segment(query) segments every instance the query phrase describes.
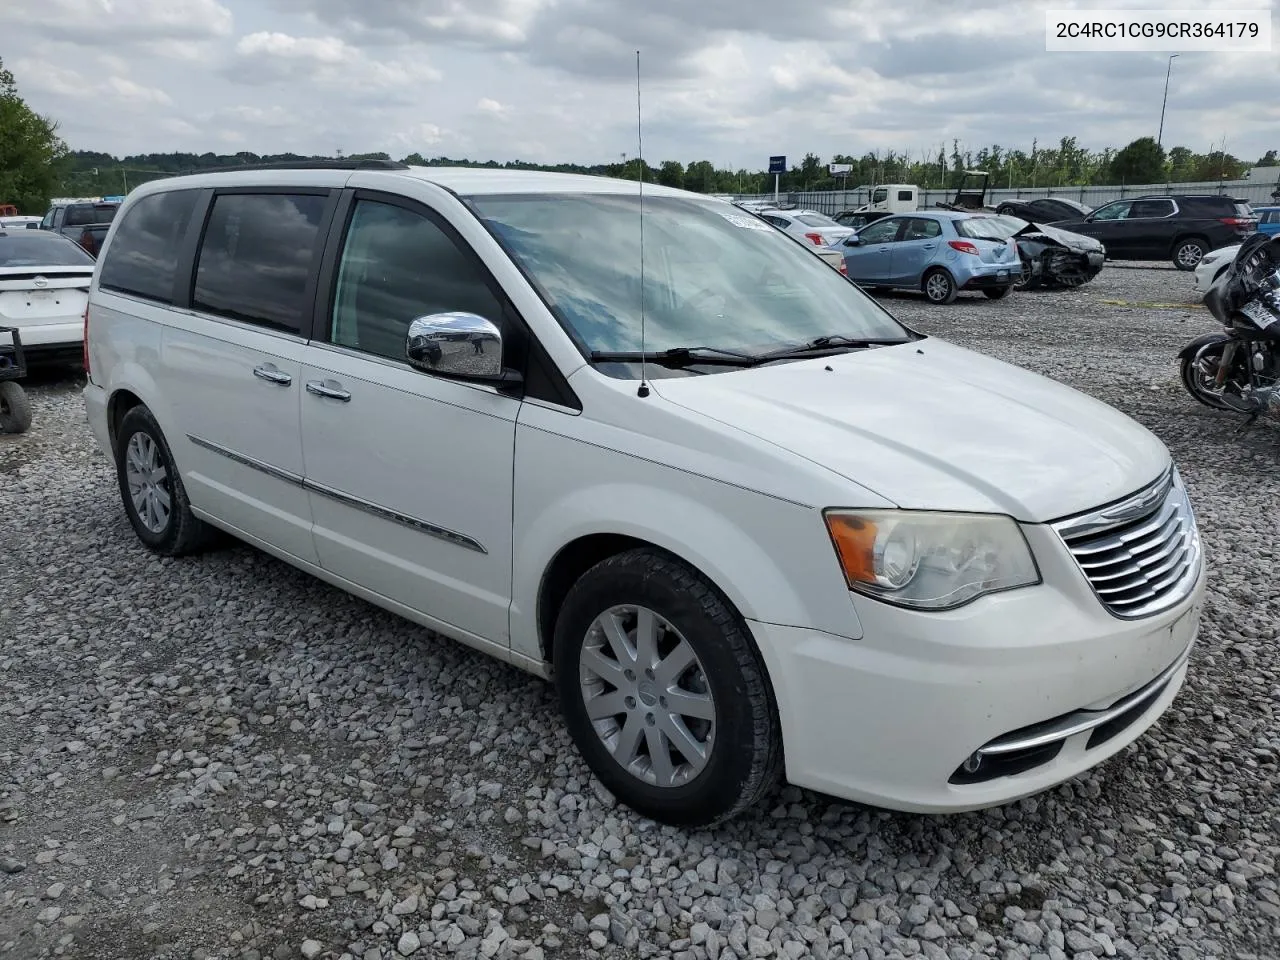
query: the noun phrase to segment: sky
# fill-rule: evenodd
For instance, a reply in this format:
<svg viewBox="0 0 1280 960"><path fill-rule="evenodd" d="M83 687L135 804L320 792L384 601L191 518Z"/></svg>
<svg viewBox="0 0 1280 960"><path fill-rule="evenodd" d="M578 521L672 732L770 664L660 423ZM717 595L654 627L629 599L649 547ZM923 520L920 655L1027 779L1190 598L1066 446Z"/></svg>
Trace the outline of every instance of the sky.
<svg viewBox="0 0 1280 960"><path fill-rule="evenodd" d="M372 152L506 161L606 163L637 155L636 50L640 50L643 146L646 162L710 160L718 167L763 169L770 155L785 154L793 166L810 150L822 157L890 149L930 158L956 138L966 150L995 144L1027 150L1075 135L1080 145L1097 150L1158 132L1168 52L1050 53L1045 50L1045 8L1165 9L1175 4L1128 0L1103 4L1065 0L893 0L318 0L0 0L0 54L32 109L57 120L69 147L115 154L185 151L321 154ZM1219 145L1249 163L1280 144L1280 0L1228 0L1223 6L1272 10L1274 47L1267 53L1182 53L1173 63L1163 141L1205 152Z"/></svg>

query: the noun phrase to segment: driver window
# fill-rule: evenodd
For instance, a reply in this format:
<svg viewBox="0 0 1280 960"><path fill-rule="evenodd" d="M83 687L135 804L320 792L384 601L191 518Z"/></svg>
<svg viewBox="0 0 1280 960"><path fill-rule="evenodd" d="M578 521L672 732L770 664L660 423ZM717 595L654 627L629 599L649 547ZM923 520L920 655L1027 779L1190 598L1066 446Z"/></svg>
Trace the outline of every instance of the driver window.
<svg viewBox="0 0 1280 960"><path fill-rule="evenodd" d="M338 268L329 336L332 343L398 361L405 359L405 339L410 322L422 315L457 311L475 313L502 327L502 307L478 264L432 219L397 205L361 199L355 204Z"/></svg>
<svg viewBox="0 0 1280 960"><path fill-rule="evenodd" d="M894 240L901 221L894 219L876 221L858 233L859 237L866 243L881 243L890 242Z"/></svg>
<svg viewBox="0 0 1280 960"><path fill-rule="evenodd" d="M1128 217L1131 206L1131 201L1120 201L1102 207L1094 213L1093 218L1096 220L1118 220Z"/></svg>

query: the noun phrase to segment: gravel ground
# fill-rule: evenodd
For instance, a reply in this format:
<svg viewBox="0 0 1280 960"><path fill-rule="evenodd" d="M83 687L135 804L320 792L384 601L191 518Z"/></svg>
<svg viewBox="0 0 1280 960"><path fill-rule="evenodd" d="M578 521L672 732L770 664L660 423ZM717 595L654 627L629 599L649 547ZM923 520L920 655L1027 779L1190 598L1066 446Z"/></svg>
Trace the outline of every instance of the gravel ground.
<svg viewBox="0 0 1280 960"><path fill-rule="evenodd" d="M451 957L900 958L1274 958L1280 955L1277 680L1280 429L1265 425L1239 436L1236 418L1201 409L1180 390L1173 358L1182 343L1213 325L1190 293L1191 277L1167 269L1111 267L1080 291L1017 294L1000 303L969 295L942 309L905 294L883 301L910 323L1065 381L1120 407L1156 431L1175 452L1197 505L1213 568L1204 630L1185 690L1156 728L1110 763L1047 794L986 813L934 818L865 810L785 787L757 812L716 830L684 833L634 817L595 787L564 733L545 684L438 638L240 545L190 561L161 561L142 550L125 521L108 463L93 447L73 381L47 381L34 387L36 424L27 436L0 438L0 956L7 958L338 958Z"/></svg>

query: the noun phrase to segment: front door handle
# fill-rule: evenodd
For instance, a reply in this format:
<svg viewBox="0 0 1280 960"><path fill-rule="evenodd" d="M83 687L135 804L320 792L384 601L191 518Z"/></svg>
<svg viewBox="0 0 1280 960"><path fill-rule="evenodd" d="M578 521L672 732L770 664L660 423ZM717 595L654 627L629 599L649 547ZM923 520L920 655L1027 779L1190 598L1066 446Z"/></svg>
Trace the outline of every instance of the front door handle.
<svg viewBox="0 0 1280 960"><path fill-rule="evenodd" d="M253 368L253 374L260 379L273 383L283 385L289 385L292 381L292 377L288 374L281 371L272 363L266 363Z"/></svg>
<svg viewBox="0 0 1280 960"><path fill-rule="evenodd" d="M306 391L320 397L334 399L349 403L352 394L342 389L335 381L310 381L306 383Z"/></svg>

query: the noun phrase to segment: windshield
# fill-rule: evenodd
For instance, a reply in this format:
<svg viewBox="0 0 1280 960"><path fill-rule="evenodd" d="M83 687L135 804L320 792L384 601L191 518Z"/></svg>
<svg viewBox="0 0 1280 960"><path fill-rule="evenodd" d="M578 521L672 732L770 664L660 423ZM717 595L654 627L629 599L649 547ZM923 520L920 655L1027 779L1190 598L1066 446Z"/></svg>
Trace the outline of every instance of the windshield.
<svg viewBox="0 0 1280 960"><path fill-rule="evenodd" d="M1026 222L1008 216L981 216L954 220L955 229L960 236L972 239L1003 241L1012 236L1017 230L1026 225Z"/></svg>
<svg viewBox="0 0 1280 960"><path fill-rule="evenodd" d="M0 267L92 266L95 262L91 256L78 245L63 237L42 233L31 234L25 231L17 236L0 236Z"/></svg>
<svg viewBox="0 0 1280 960"><path fill-rule="evenodd" d="M797 215L796 220L808 226L822 227L839 226L834 220L823 215L814 213Z"/></svg>
<svg viewBox="0 0 1280 960"><path fill-rule="evenodd" d="M758 218L713 202L660 196L644 199L645 350L651 352L696 345L750 352L773 350L824 336L904 341L912 336L873 300L816 255ZM571 335L588 351L625 352L641 349L640 210L638 196L610 194L474 196L468 201L536 286Z"/></svg>

